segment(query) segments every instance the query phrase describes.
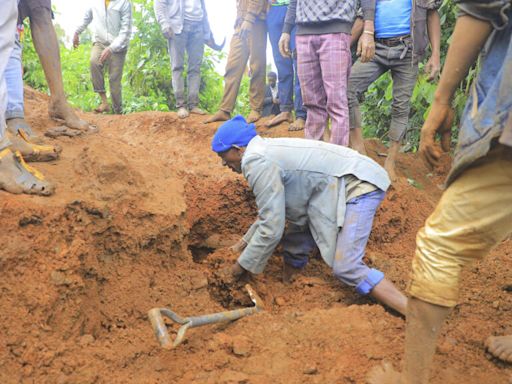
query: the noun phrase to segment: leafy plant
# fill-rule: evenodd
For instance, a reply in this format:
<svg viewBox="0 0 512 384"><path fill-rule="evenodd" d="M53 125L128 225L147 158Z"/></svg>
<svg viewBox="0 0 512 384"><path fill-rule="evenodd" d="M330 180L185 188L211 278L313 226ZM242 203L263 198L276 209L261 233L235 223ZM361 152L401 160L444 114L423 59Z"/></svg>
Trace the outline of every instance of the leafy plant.
<svg viewBox="0 0 512 384"><path fill-rule="evenodd" d="M386 142L391 120L392 88L393 83L389 72L374 82L369 88L365 95L364 102L360 105L363 117L363 132L366 137L376 137ZM405 140L405 149L416 151L419 144L419 133L424 121L428 114L437 84L428 81L423 71L424 63L420 63L418 79L410 101L411 105L409 124ZM440 10L441 20L441 62L444 62L455 23L456 17L456 6L450 1L445 0ZM453 125L458 125L468 94L470 85L475 77L476 71L474 67L456 93L453 104L456 112L456 118ZM454 140L457 134L454 129ZM427 52L426 57L431 55Z"/></svg>
<svg viewBox="0 0 512 384"><path fill-rule="evenodd" d="M175 101L171 81L171 68L167 45L153 12L153 1L133 0L133 33L128 50L122 81L124 113L150 110L161 111L169 111L174 109ZM56 28L60 44L60 51L65 92L71 104L86 111L92 111L99 103L99 97L94 93L90 77L89 65L91 45L91 35L86 31L81 36L81 44L77 49L67 48L64 43L66 37L63 31L57 24ZM224 54L206 48L201 70L202 78L200 96L200 107L210 112L216 111L220 103L223 92L223 78L215 69L219 62L224 58ZM26 25L23 62L24 68L24 79L27 84L36 89L47 92L47 84L30 36L30 27ZM244 78L235 110L243 114L248 110L247 79ZM106 81L108 85L108 75Z"/></svg>

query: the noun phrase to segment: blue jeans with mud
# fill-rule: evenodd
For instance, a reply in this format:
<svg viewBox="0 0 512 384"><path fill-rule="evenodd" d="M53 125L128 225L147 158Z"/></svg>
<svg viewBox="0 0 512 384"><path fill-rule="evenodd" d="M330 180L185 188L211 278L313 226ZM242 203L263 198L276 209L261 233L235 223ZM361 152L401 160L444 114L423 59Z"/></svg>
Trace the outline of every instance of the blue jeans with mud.
<svg viewBox="0 0 512 384"><path fill-rule="evenodd" d="M380 189L372 192L356 197L347 202L344 225L337 237L336 253L333 265L334 276L344 283L355 288L360 295L367 295L384 278L384 274L378 270L367 266L363 261L366 246L370 235L375 214L386 193ZM315 243L309 229L303 232L293 232L285 234L282 241L285 263L297 268L304 268L308 261L308 255L315 249Z"/></svg>

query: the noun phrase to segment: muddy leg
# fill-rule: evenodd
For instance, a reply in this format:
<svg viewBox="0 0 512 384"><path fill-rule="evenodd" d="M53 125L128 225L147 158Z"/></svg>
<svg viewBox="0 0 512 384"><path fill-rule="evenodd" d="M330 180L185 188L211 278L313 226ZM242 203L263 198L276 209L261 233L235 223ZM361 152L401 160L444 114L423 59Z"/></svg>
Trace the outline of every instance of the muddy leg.
<svg viewBox="0 0 512 384"><path fill-rule="evenodd" d="M400 142L397 142L393 141L390 143L392 143L389 149L387 158L385 162L384 167L388 173L389 176L392 182L396 182L397 180L396 167L396 160L400 147Z"/></svg>
<svg viewBox="0 0 512 384"><path fill-rule="evenodd" d="M355 128L350 130L349 139L350 143L350 147L355 150L361 154L366 156L367 154L365 147L362 131L362 128Z"/></svg>
<svg viewBox="0 0 512 384"><path fill-rule="evenodd" d="M407 303L407 299L404 294L397 289L390 281L385 278L380 282L376 285L371 292L370 295L378 301L391 308L397 311L405 316L406 314Z"/></svg>
<svg viewBox="0 0 512 384"><path fill-rule="evenodd" d="M50 91L51 96L49 108L50 117L63 119L70 128L85 130L89 127L85 121L80 120L68 103L64 93L59 48L57 38L51 19L51 11L41 6L37 11L32 13L30 20L33 42L40 59Z"/></svg>
<svg viewBox="0 0 512 384"><path fill-rule="evenodd" d="M446 318L450 312L450 308L434 305L415 298L410 298L408 302L407 313L406 342L406 348L404 368L404 382L408 384L427 384L429 380L429 375L432 362L435 351L437 338L440 330Z"/></svg>

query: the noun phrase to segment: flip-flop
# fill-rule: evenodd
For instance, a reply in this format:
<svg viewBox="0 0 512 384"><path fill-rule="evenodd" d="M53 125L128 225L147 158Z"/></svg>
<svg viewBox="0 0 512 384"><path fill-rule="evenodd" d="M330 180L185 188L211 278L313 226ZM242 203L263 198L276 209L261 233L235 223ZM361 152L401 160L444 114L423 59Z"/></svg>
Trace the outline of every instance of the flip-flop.
<svg viewBox="0 0 512 384"><path fill-rule="evenodd" d="M73 137L79 136L83 134L84 132L80 130L76 129L72 129L66 126L59 126L57 127L51 128L46 131L44 135L48 137L55 138L62 136Z"/></svg>
<svg viewBox="0 0 512 384"><path fill-rule="evenodd" d="M18 150L22 155L25 161L32 162L43 162L57 160L60 156L61 151L62 153L62 147L55 145L41 145L32 143L29 138L23 130L20 130L16 136L10 138L12 143L13 148Z"/></svg>
<svg viewBox="0 0 512 384"><path fill-rule="evenodd" d="M40 172L26 164L21 154L17 151L14 153L8 148L0 152L0 161L5 157L10 156L19 174L13 177L15 186L4 183L0 183L0 188L12 193L22 193L48 196L54 193L54 185L46 181L44 177Z"/></svg>

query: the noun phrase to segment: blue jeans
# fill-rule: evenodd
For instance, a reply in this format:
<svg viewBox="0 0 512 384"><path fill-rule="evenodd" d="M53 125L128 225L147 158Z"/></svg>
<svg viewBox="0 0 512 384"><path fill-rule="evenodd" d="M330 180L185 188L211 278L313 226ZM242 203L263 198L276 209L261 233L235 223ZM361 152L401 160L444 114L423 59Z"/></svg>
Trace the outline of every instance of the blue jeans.
<svg viewBox="0 0 512 384"><path fill-rule="evenodd" d="M201 80L201 75L200 71L204 52L204 38L202 22L192 22L185 20L182 32L176 35L167 42L171 60L172 76L172 84L176 101L176 108L186 107L193 109L199 105L199 95ZM188 85L188 102L186 101L185 92L185 80L183 74L185 66L185 52L188 57L187 69L188 73L187 77Z"/></svg>
<svg viewBox="0 0 512 384"><path fill-rule="evenodd" d="M345 223L338 235L337 240L336 254L333 266L333 272L336 278L348 285L354 287L359 294L366 295L384 278L384 274L379 270L368 267L363 261L365 250L371 231L374 217L377 209L385 196L385 191L377 190L372 192L356 197L347 202L345 217ZM286 233L282 241L285 262L297 268L303 268L307 263L309 253L315 248L315 243L308 229L301 232L293 231L293 226L291 231Z"/></svg>
<svg viewBox="0 0 512 384"><path fill-rule="evenodd" d="M267 16L267 27L275 64L277 68L278 76L278 95L280 103L280 108L281 112L288 112L294 109L297 118L306 118L306 112L303 106L300 83L299 82L297 72L297 60L283 57L280 53L278 44L281 35L288 6L271 6ZM291 35L291 44L290 48L293 53L295 50L295 29L293 29Z"/></svg>
<svg viewBox="0 0 512 384"><path fill-rule="evenodd" d="M10 56L4 73L7 87L7 100L6 119L19 118L24 118L24 109L22 69L21 56L22 48L18 36L16 36L16 40L12 52Z"/></svg>

